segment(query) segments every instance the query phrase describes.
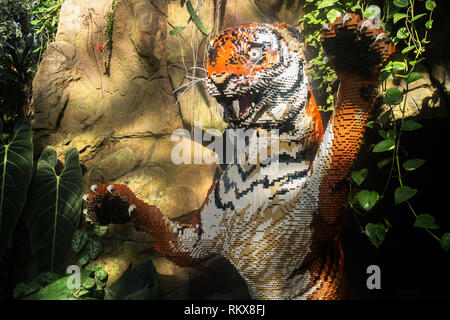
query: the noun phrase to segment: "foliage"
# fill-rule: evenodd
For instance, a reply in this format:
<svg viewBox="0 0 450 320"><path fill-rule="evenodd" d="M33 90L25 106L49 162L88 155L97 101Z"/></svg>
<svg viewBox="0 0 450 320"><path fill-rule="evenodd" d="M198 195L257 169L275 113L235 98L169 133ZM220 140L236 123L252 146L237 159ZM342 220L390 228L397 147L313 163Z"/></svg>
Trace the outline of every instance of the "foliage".
<svg viewBox="0 0 450 320"><path fill-rule="evenodd" d="M64 0L0 0L0 88L0 114L5 116L3 120L7 122L11 119L20 119L27 111L27 107L31 94L31 83L48 41L53 41L56 33L60 7Z"/></svg>
<svg viewBox="0 0 450 320"><path fill-rule="evenodd" d="M116 0L113 0L112 2L112 6L111 11L108 15L107 20L107 24L103 33L106 37L106 42L102 45L106 47L108 46L111 46L112 39L113 25L114 17L116 6Z"/></svg>
<svg viewBox="0 0 450 320"><path fill-rule="evenodd" d="M194 9L190 0L186 1L186 7L188 12L190 16L187 22L187 25L192 20L197 27L204 35L208 35L209 34L207 30L204 26L201 20L198 16L197 13L203 4L204 0L200 1L196 8ZM174 35L178 34L184 30L186 26L178 26L176 27L172 26L173 28L169 33L171 34L169 35ZM183 1L182 5L182 7L184 3Z"/></svg>
<svg viewBox="0 0 450 320"><path fill-rule="evenodd" d="M32 174L33 155L32 134L31 124L27 119L16 126L14 132L10 137L6 134L0 136L0 234L0 260L1 260L9 243L24 206L30 181Z"/></svg>
<svg viewBox="0 0 450 320"><path fill-rule="evenodd" d="M39 159L32 187L28 220L32 247L39 270L43 271L62 272L65 266L66 258L70 248L73 234L78 226L80 217L82 197L82 176L78 151L74 148L69 149L65 156L65 165L60 174L55 170L58 162L56 151L51 147L46 147Z"/></svg>
<svg viewBox="0 0 450 320"><path fill-rule="evenodd" d="M105 296L105 300L147 300L155 298L158 290L158 286L157 273L152 261L151 259L131 270L127 270L119 279L108 288L106 289Z"/></svg>
<svg viewBox="0 0 450 320"><path fill-rule="evenodd" d="M428 33L433 23L432 15L436 7L436 2L429 0L397 0L393 1L357 0L322 0L318 1L306 0L304 17L300 20L303 24L303 30L308 46L307 55L309 59L310 67L309 76L320 91L328 96L326 105L320 107L321 111L334 109L333 85L337 78L334 72L328 63L320 42L320 30L346 12L355 12L366 18L378 20L385 33L391 38L400 53L395 60L389 62L383 69L381 75L381 80L393 79L403 84L403 91L396 87L388 88L384 85L384 103L389 110L375 121L369 122L367 126L377 131L383 139L372 147L372 153L391 153L391 156L377 163L380 169L390 164L390 171L383 192L370 191L361 187L368 173L367 168L352 172L348 203L354 213L361 230L367 236L374 246L379 247L383 241L387 232L391 226L387 219L383 216L384 223L367 223L365 229L361 227L358 216L364 216L375 208L377 203L384 199L387 188L392 181L392 177L397 177L397 184L394 194L394 205L402 205L406 204L415 218L414 226L423 228L445 248L446 234L440 238L430 231L438 228L433 216L426 214L416 214L410 200L420 191L405 184L403 180L405 173L419 169L426 161L422 159L404 159L400 153L401 147L400 143L402 135L421 128L421 124L415 121L405 119L405 111L408 92L408 86L423 77L421 73L415 71L416 66L424 59L425 46L429 43ZM395 119L393 109L397 105L403 114L400 119ZM389 124L389 119L394 120ZM400 122L399 126L396 121Z"/></svg>

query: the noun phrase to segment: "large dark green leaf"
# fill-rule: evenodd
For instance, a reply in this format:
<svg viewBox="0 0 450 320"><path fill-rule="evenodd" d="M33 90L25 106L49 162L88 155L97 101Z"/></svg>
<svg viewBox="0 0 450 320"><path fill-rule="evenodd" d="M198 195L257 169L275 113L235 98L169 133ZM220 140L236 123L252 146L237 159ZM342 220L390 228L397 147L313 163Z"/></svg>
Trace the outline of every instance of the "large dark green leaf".
<svg viewBox="0 0 450 320"><path fill-rule="evenodd" d="M379 199L379 195L377 191L362 190L356 195L359 203L363 209L367 212L369 212L377 202Z"/></svg>
<svg viewBox="0 0 450 320"><path fill-rule="evenodd" d="M78 289L69 289L68 284L68 280L71 275L68 275L46 286L41 289L36 293L30 296L24 298L24 300L86 300L72 295ZM80 276L80 283L83 284L89 277L89 272L85 269L81 269Z"/></svg>
<svg viewBox="0 0 450 320"><path fill-rule="evenodd" d="M418 191L419 190L411 188L408 186L400 186L402 187L398 187L395 191L394 196L395 205L399 204L405 201L406 201L415 195Z"/></svg>
<svg viewBox="0 0 450 320"><path fill-rule="evenodd" d="M374 223L368 223L365 228L365 232L367 236L373 245L377 248L379 248L383 241L384 241L386 233L386 229L384 225L381 223L372 224Z"/></svg>
<svg viewBox="0 0 450 320"><path fill-rule="evenodd" d="M156 297L158 284L157 277L157 273L152 261L151 259L131 270L127 270L118 280L105 290L105 300L148 300Z"/></svg>
<svg viewBox="0 0 450 320"><path fill-rule="evenodd" d="M10 141L6 145L0 138L0 236L0 261L4 253L10 240L24 206L31 177L32 173L33 154L32 135L31 123L27 120L23 120L16 128Z"/></svg>
<svg viewBox="0 0 450 320"><path fill-rule="evenodd" d="M65 156L65 165L60 175L56 174L57 156L56 152L52 147L47 147L42 154L37 165L36 176L32 184L33 186L31 197L29 223L31 239L34 254L40 271L62 272L65 266L66 258L71 247L72 237L78 226L81 212L82 196L82 176L78 151L74 148L69 149Z"/></svg>
<svg viewBox="0 0 450 320"><path fill-rule="evenodd" d="M439 229L439 227L435 222L435 221L434 217L428 214L420 214L416 219L414 223L413 227L418 227L432 229Z"/></svg>

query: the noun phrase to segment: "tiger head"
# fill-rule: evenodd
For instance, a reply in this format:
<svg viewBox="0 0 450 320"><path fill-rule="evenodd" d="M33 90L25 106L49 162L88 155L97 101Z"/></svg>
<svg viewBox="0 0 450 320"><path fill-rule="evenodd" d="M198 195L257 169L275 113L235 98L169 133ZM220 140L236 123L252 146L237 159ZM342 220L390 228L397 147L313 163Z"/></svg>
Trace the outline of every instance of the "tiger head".
<svg viewBox="0 0 450 320"><path fill-rule="evenodd" d="M238 126L260 125L278 126L287 120L295 117L305 106L308 93L308 81L306 76L304 52L304 42L297 29L285 23L279 24L258 24L242 25L226 29L211 40L208 51L206 88L209 94L216 98L219 110L225 121Z"/></svg>

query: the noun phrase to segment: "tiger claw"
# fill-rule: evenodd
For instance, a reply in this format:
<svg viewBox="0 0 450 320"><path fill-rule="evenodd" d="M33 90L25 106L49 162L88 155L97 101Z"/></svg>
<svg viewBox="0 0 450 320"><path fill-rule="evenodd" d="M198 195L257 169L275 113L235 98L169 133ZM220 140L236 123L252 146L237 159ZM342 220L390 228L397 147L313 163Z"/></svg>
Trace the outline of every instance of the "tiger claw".
<svg viewBox="0 0 450 320"><path fill-rule="evenodd" d="M114 186L112 185L108 185L106 189L112 194L114 194Z"/></svg>
<svg viewBox="0 0 450 320"><path fill-rule="evenodd" d="M89 197L89 194L84 194L82 199L87 202L89 202L89 199L88 201Z"/></svg>
<svg viewBox="0 0 450 320"><path fill-rule="evenodd" d="M98 185L92 185L90 189L91 189L91 191L97 194L97 191Z"/></svg>
<svg viewBox="0 0 450 320"><path fill-rule="evenodd" d="M351 19L351 15L349 13L345 13L342 19L342 25L345 25L346 22Z"/></svg>
<svg viewBox="0 0 450 320"><path fill-rule="evenodd" d="M137 212L136 207L133 203L132 205L130 205L128 209L128 213L131 218L135 218L133 217L137 216Z"/></svg>
<svg viewBox="0 0 450 320"><path fill-rule="evenodd" d="M367 21L362 22L360 26L360 30L359 31L361 32L368 28L371 23L371 21L369 20L365 20Z"/></svg>
<svg viewBox="0 0 450 320"><path fill-rule="evenodd" d="M375 42L379 41L383 39L385 35L385 33L379 33L381 34L377 35L374 41Z"/></svg>

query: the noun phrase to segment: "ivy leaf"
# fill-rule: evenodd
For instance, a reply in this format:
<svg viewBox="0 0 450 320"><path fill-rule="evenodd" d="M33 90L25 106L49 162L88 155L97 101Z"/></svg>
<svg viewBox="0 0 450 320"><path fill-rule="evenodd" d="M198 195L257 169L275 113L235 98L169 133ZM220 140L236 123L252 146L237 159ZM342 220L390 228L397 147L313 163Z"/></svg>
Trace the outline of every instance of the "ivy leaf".
<svg viewBox="0 0 450 320"><path fill-rule="evenodd" d="M396 70L404 70L406 68L406 64L403 62L394 61L393 64L393 68Z"/></svg>
<svg viewBox="0 0 450 320"><path fill-rule="evenodd" d="M339 1L337 0L323 0L319 2L317 6L317 9L320 9L328 7L333 5L337 2Z"/></svg>
<svg viewBox="0 0 450 320"><path fill-rule="evenodd" d="M406 39L409 35L409 33L406 27L404 27L400 28L397 32L397 35L396 33L397 38L402 39Z"/></svg>
<svg viewBox="0 0 450 320"><path fill-rule="evenodd" d="M359 203L363 209L367 212L371 210L378 200L379 199L379 195L377 191L362 190L356 195Z"/></svg>
<svg viewBox="0 0 450 320"><path fill-rule="evenodd" d="M435 1L427 0L425 4L426 9L430 11L434 10L436 6L436 5Z"/></svg>
<svg viewBox="0 0 450 320"><path fill-rule="evenodd" d="M358 186L362 184L362 183L365 179L368 173L368 169L362 169L359 171L353 171L351 175L351 176L353 180Z"/></svg>
<svg viewBox="0 0 450 320"><path fill-rule="evenodd" d="M192 20L198 28L203 34L208 35L208 32L204 26L200 19L197 15L194 9L190 0L188 0L186 4L186 6Z"/></svg>
<svg viewBox="0 0 450 320"><path fill-rule="evenodd" d="M396 189L394 195L394 201L395 205L397 205L405 201L406 201L415 195L418 191L419 190L411 188L408 186L401 186Z"/></svg>
<svg viewBox="0 0 450 320"><path fill-rule="evenodd" d="M171 35L175 35L179 33L184 30L185 27L181 26L179 26L169 31L170 36Z"/></svg>
<svg viewBox="0 0 450 320"><path fill-rule="evenodd" d="M395 6L400 8L407 7L409 3L409 0L394 0L394 2L393 2Z"/></svg>
<svg viewBox="0 0 450 320"><path fill-rule="evenodd" d="M435 221L434 217L428 214L420 214L416 219L414 223L413 227L418 228L416 227L431 229L439 229L439 227L435 222Z"/></svg>
<svg viewBox="0 0 450 320"><path fill-rule="evenodd" d="M371 19L379 18L381 14L381 10L379 6L375 5L371 5L367 7L363 14L364 18Z"/></svg>
<svg viewBox="0 0 450 320"><path fill-rule="evenodd" d="M406 79L405 81L408 85L409 84L418 80L424 77L423 76L421 73L416 72L412 72Z"/></svg>
<svg viewBox="0 0 450 320"><path fill-rule="evenodd" d="M387 104L392 105L396 105L400 104L403 100L403 94L399 89L395 88L390 88L386 91L384 101Z"/></svg>
<svg viewBox="0 0 450 320"><path fill-rule="evenodd" d="M377 165L380 169L381 168L385 166L391 162L392 160L392 158L388 158L384 159L378 162Z"/></svg>
<svg viewBox="0 0 450 320"><path fill-rule="evenodd" d="M419 123L415 121L411 120L408 120L404 121L400 129L402 131L413 131L422 128L422 125Z"/></svg>
<svg viewBox="0 0 450 320"><path fill-rule="evenodd" d="M418 168L423 165L426 161L422 159L412 159L405 161L403 164L403 168L407 171L412 171Z"/></svg>
<svg viewBox="0 0 450 320"><path fill-rule="evenodd" d="M327 18L330 23L334 23L335 19L343 14L342 13L340 10L336 9L331 9L327 14Z"/></svg>
<svg viewBox="0 0 450 320"><path fill-rule="evenodd" d="M102 247L101 243L99 241L95 240L91 240L88 245L88 252L91 260L95 260L99 255L101 251Z"/></svg>
<svg viewBox="0 0 450 320"><path fill-rule="evenodd" d="M98 237L100 238L104 236L106 233L108 229L108 226L104 226L96 225L98 226L94 226L93 234Z"/></svg>
<svg viewBox="0 0 450 320"><path fill-rule="evenodd" d="M408 14L401 13L398 13L394 14L393 21L395 25L399 20L400 20L408 16L406 15Z"/></svg>
<svg viewBox="0 0 450 320"><path fill-rule="evenodd" d="M375 146L372 151L377 153L379 152L383 152L388 151L394 149L395 145L395 141L393 139L389 138L382 141L375 145Z"/></svg>
<svg viewBox="0 0 450 320"><path fill-rule="evenodd" d="M372 223L368 223L365 228L365 232L368 238L373 245L377 248L379 248L383 241L384 241L386 233L386 229L384 225L381 223L374 224Z"/></svg>
<svg viewBox="0 0 450 320"><path fill-rule="evenodd" d="M422 17L427 15L427 13L424 13L420 14L416 16L411 19L411 22L415 21L421 18Z"/></svg>
<svg viewBox="0 0 450 320"><path fill-rule="evenodd" d="M402 50L402 54L405 54L410 51L414 49L415 47L416 46L412 45L407 47Z"/></svg>
<svg viewBox="0 0 450 320"><path fill-rule="evenodd" d="M428 29L431 29L432 28L433 20L431 19L425 23L425 27Z"/></svg>
<svg viewBox="0 0 450 320"><path fill-rule="evenodd" d="M72 248L77 255L82 249L83 249L87 242L89 238L89 237L88 233L82 230L76 230L73 235L72 240Z"/></svg>
<svg viewBox="0 0 450 320"><path fill-rule="evenodd" d="M441 246L445 251L449 251L450 249L450 233L445 233L441 238Z"/></svg>

